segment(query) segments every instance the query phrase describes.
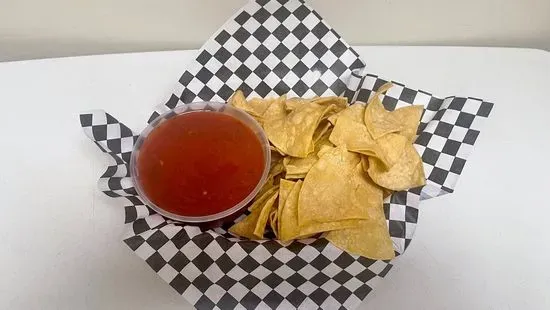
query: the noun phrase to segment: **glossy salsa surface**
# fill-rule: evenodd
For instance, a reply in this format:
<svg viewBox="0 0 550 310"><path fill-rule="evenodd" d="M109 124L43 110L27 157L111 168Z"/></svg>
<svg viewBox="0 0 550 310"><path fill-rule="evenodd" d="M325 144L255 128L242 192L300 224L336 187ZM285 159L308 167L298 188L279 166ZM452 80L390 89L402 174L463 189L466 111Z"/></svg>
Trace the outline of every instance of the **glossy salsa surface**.
<svg viewBox="0 0 550 310"><path fill-rule="evenodd" d="M185 216L201 216L212 215L231 208L240 202L252 192L262 177L264 166L264 156L261 142L250 128L239 120L229 115L218 112L202 111L181 114L164 121L146 137L140 149L137 164L139 179L142 189L149 199L158 207L174 214Z"/></svg>

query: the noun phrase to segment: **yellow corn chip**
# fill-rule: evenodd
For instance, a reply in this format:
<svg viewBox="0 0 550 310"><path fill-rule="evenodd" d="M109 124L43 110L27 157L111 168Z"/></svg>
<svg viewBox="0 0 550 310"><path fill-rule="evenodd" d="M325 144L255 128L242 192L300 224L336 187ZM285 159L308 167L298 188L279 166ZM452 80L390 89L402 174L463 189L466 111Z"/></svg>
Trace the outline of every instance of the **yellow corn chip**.
<svg viewBox="0 0 550 310"><path fill-rule="evenodd" d="M379 160L373 157L369 157L369 163L368 174L376 184L387 189L398 191L425 185L425 178L422 160L412 144L409 143L404 145L404 150L393 166L387 171L385 167Z"/></svg>
<svg viewBox="0 0 550 310"><path fill-rule="evenodd" d="M272 160L270 171L268 175L268 178L273 177L282 173L283 171L284 173L284 158L286 157L279 157L277 160L273 161Z"/></svg>
<svg viewBox="0 0 550 310"><path fill-rule="evenodd" d="M423 106L417 105L410 105L412 106L403 107L391 112L395 114L395 118L399 119L401 123L401 128L398 133L406 137L410 142L414 142L419 124L424 110Z"/></svg>
<svg viewBox="0 0 550 310"><path fill-rule="evenodd" d="M329 131L331 127L331 123L327 121L322 121L319 125L317 129L315 130L312 141L313 141L313 147L315 147L315 146L319 140L321 140Z"/></svg>
<svg viewBox="0 0 550 310"><path fill-rule="evenodd" d="M319 149L319 151L317 151L317 157L322 157L326 152L334 149L335 147L332 143L331 144L321 145Z"/></svg>
<svg viewBox="0 0 550 310"><path fill-rule="evenodd" d="M241 221L231 226L228 231L235 235L253 240L262 239L255 236L254 233L255 228L258 221L259 216L261 212L261 209L256 209L247 216Z"/></svg>
<svg viewBox="0 0 550 310"><path fill-rule="evenodd" d="M258 199L271 189L276 186L276 185L273 178L268 178L258 192L255 197L256 200L252 200L255 201ZM249 211L251 207L250 205L249 209Z"/></svg>
<svg viewBox="0 0 550 310"><path fill-rule="evenodd" d="M377 95L368 104L365 110L364 118L364 122L370 133L373 138L377 139L388 133L397 132L401 130L401 123L399 119L395 117L395 115L385 109Z"/></svg>
<svg viewBox="0 0 550 310"><path fill-rule="evenodd" d="M268 199L273 196L273 194L279 190L279 186L278 185L274 185L264 190L266 191L264 191L260 196L260 194L256 195L256 197L254 201L250 206L248 209L251 213L252 212L257 209L261 209L265 204Z"/></svg>
<svg viewBox="0 0 550 310"><path fill-rule="evenodd" d="M270 103L268 107L265 111L262 116L263 122L262 120L262 124L269 120L279 119L285 117L287 113L285 104L286 100L286 96L281 96Z"/></svg>
<svg viewBox="0 0 550 310"><path fill-rule="evenodd" d="M281 156L286 156L286 154L274 146L270 145L269 147L270 147L271 154L277 154Z"/></svg>
<svg viewBox="0 0 550 310"><path fill-rule="evenodd" d="M299 236L298 215L298 201L302 186L303 182L300 180L293 184L292 190L289 193L286 199L282 209L278 218L279 232L279 239L284 242L294 239Z"/></svg>
<svg viewBox="0 0 550 310"><path fill-rule="evenodd" d="M290 180L303 179L305 178L307 174L306 173L302 174L288 174L288 172L285 176L286 179Z"/></svg>
<svg viewBox="0 0 550 310"><path fill-rule="evenodd" d="M279 199L277 211L277 219L281 219L281 214L288 197L294 186L296 182L290 181L285 179L281 179L280 183L279 194ZM281 221L279 220L277 224L277 229L278 233L281 230L280 225L281 225Z"/></svg>
<svg viewBox="0 0 550 310"><path fill-rule="evenodd" d="M366 107L364 115L364 122L373 138L377 139L389 133L399 133L407 138L411 142L414 140L423 111L423 107L414 105L400 108L390 112L385 109L377 94L375 95Z"/></svg>
<svg viewBox="0 0 550 310"><path fill-rule="evenodd" d="M287 175L305 175L318 159L316 154L313 153L307 156L309 157L303 158L286 157L283 161L284 167L285 165L285 170Z"/></svg>
<svg viewBox="0 0 550 310"><path fill-rule="evenodd" d="M237 90L231 97L228 101L228 104L232 106L240 109L244 111L253 116L261 116L261 114L257 113L254 108L248 105L245 97L243 92L241 90Z"/></svg>
<svg viewBox="0 0 550 310"><path fill-rule="evenodd" d="M285 155L280 154L274 147L270 145L271 157L271 167L272 167L277 163L282 162Z"/></svg>
<svg viewBox="0 0 550 310"><path fill-rule="evenodd" d="M250 214L241 221L235 224L229 228L229 232L241 237L244 237L252 240L263 239L263 230L261 235L255 233L257 229L258 233L262 228L262 224L264 231L269 212L263 210L270 210L274 203L278 195L278 186L277 186L270 189L257 199L255 201L249 208Z"/></svg>
<svg viewBox="0 0 550 310"><path fill-rule="evenodd" d="M278 237L278 230L277 226L278 218L277 210L279 209L274 209L272 208L271 212L269 215L269 219L268 221L271 228L271 229L275 235L275 237Z"/></svg>
<svg viewBox="0 0 550 310"><path fill-rule="evenodd" d="M315 103L319 105L324 105L326 106L331 105L335 105L336 107L333 112L328 115L326 115L327 117L334 113L346 108L347 106L347 98L343 97L338 97L334 96L332 97L316 97L308 99L301 98L297 97L287 99L286 103L286 107L288 111L293 111L299 106L306 103L311 103L311 102Z"/></svg>
<svg viewBox="0 0 550 310"><path fill-rule="evenodd" d="M363 122L366 105L362 102L357 102L354 104L349 106L345 109L339 112L332 115L328 118L328 121L334 125L336 124L336 120L340 117L343 117L348 118L357 122Z"/></svg>
<svg viewBox="0 0 550 310"><path fill-rule="evenodd" d="M263 115L270 105L277 100L282 100L281 98L269 99L253 98L249 100L248 101L248 106L256 113L260 116L264 116Z"/></svg>
<svg viewBox="0 0 550 310"><path fill-rule="evenodd" d="M368 156L363 156L365 155L361 156L361 167L362 165L363 172L367 173L368 169Z"/></svg>
<svg viewBox="0 0 550 310"><path fill-rule="evenodd" d="M256 195L257 198L262 196L268 190L274 187L278 184L277 180L277 176L278 176L284 172L284 167L283 162L284 158L281 156L273 156L275 154L272 154L271 168L269 173L264 184L257 194Z"/></svg>
<svg viewBox="0 0 550 310"><path fill-rule="evenodd" d="M357 227L361 221L360 219L349 219L345 220L341 220L329 222L316 222L308 224L308 226L300 227L299 236L300 238L304 238L308 236L314 235L321 232L325 232L335 230L339 230L349 228Z"/></svg>
<svg viewBox="0 0 550 310"><path fill-rule="evenodd" d="M391 168L395 163L399 161L407 146L412 146L411 142L405 137L399 134L394 133L390 133L383 136L376 141L379 146L381 151L384 155L386 161L383 163L386 168L387 169Z"/></svg>
<svg viewBox="0 0 550 310"><path fill-rule="evenodd" d="M323 232L327 225L325 223L355 220L368 219L369 209L373 207L380 207L382 203L382 194L380 189L372 185L366 178L360 165L361 159L360 155L350 152L344 147L338 147L323 153L319 160L311 169L305 178L299 198L298 219L301 232L308 233ZM319 227L320 222L325 224ZM341 228L336 225L335 229Z"/></svg>
<svg viewBox="0 0 550 310"><path fill-rule="evenodd" d="M276 191L265 203L262 208L258 217L255 228L254 227L253 235L257 237L258 239L262 239L264 235L267 222L272 211L276 209L275 202L278 196L278 191ZM256 211L257 212L258 208Z"/></svg>
<svg viewBox="0 0 550 310"><path fill-rule="evenodd" d="M375 183L374 182L368 175L368 170L369 166L368 159L370 157L362 155L364 156L361 156L361 162L359 166L358 164L358 170L360 166L362 173L366 174L366 178L372 185L377 187L382 191L384 199L393 193L392 192L392 191L385 188L381 187Z"/></svg>
<svg viewBox="0 0 550 310"><path fill-rule="evenodd" d="M285 104L287 112L288 111L292 111L294 110L301 105L307 103L311 102L314 99L306 99L297 97L293 97L286 100Z"/></svg>
<svg viewBox="0 0 550 310"><path fill-rule="evenodd" d="M394 258L395 254L384 216L382 206L380 206L375 218L367 220L361 220L356 227L339 230L329 231L324 237L336 246L349 253L359 255L376 260L388 260Z"/></svg>
<svg viewBox="0 0 550 310"><path fill-rule="evenodd" d="M379 87L377 91L376 91L374 96L378 97L380 95L388 91L394 85L390 82L386 82L386 83Z"/></svg>
<svg viewBox="0 0 550 310"><path fill-rule="evenodd" d="M287 176L291 175L291 178L304 178L307 173L319 159L318 153L326 147L332 148L333 144L329 140L330 131L326 131L324 135L319 138L316 142L314 152L310 153L306 158L286 157L283 162Z"/></svg>
<svg viewBox="0 0 550 310"><path fill-rule="evenodd" d="M264 129L271 143L285 154L296 157L305 158L313 149L313 136L323 116L335 108L334 105L325 106L309 102L297 106L296 109L287 114L286 113L280 114L275 110L271 115L271 111L275 103L270 106L264 115Z"/></svg>
<svg viewBox="0 0 550 310"><path fill-rule="evenodd" d="M365 155L377 157L383 163L387 165L387 160L385 155L378 143L371 136L367 128L362 121L358 122L345 116L340 116L336 122L329 139L335 146L346 146L349 151L360 153Z"/></svg>
<svg viewBox="0 0 550 310"><path fill-rule="evenodd" d="M348 105L347 98L343 97L331 96L333 97L319 97L312 100L312 102L313 102L320 105L330 105L335 104L338 108L338 110L342 110L346 108Z"/></svg>
<svg viewBox="0 0 550 310"><path fill-rule="evenodd" d="M232 106L240 109L244 111L250 115L254 118L261 124L263 124L265 118L265 114L269 111L269 112L267 117L271 118L280 113L280 108L283 107L284 109L284 103L286 100L286 96L282 96L277 98L264 99L258 98L252 98L247 102L243 92L241 90L237 90L228 101L228 104Z"/></svg>

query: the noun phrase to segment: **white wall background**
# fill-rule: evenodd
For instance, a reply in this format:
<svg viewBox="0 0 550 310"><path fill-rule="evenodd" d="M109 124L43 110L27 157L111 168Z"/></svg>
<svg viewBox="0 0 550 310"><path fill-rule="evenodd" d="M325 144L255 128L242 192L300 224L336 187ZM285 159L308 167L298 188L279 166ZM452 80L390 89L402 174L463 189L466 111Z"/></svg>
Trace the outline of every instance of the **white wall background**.
<svg viewBox="0 0 550 310"><path fill-rule="evenodd" d="M197 48L230 16L248 0L22 0L0 0L0 60L10 60L91 54ZM385 45L452 45L529 47L550 50L550 0L308 0L317 10L338 32L352 44Z"/></svg>

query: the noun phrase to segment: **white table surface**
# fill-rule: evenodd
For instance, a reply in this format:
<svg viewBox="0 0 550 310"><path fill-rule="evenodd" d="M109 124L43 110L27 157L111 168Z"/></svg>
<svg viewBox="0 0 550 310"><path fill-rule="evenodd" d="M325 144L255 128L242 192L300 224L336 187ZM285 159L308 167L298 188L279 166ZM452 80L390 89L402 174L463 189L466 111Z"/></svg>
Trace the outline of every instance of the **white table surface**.
<svg viewBox="0 0 550 310"><path fill-rule="evenodd" d="M104 155L85 136L80 129L78 115L82 111L101 107L137 131L143 127L154 105L164 102L186 65L195 55L197 51L177 51L43 60L0 64L0 207L2 211L0 218L0 309L191 309L188 303L166 284L140 259L121 242L124 231L123 210L119 203L99 192L95 183L105 167ZM524 49L414 47L358 47L359 51L368 64L369 71L439 95L465 95L483 98L496 104L467 164L454 194L427 201L422 204L416 236L407 252L395 261L395 266L387 277L361 306L366 309L550 309L550 200L548 196L550 188L550 52Z"/></svg>

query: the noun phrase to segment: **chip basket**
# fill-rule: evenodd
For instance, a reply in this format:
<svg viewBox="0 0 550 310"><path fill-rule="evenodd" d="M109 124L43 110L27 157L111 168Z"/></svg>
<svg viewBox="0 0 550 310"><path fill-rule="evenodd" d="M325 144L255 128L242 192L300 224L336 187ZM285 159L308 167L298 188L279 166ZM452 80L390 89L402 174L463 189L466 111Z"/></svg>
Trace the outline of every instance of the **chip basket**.
<svg viewBox="0 0 550 310"><path fill-rule="evenodd" d="M144 204L132 184L129 167L132 149L139 135L104 111L99 110L80 114L81 125L88 137L113 160L98 182L99 189L111 197L125 197L128 203L125 209L125 221L130 231L124 242L162 278L197 309L352 309L358 306L392 267L391 261L377 261L346 253L322 238L298 240L286 246L274 240L252 241L235 238L226 232L227 226L206 231L194 226L186 226L162 217ZM352 105L356 101L367 102L377 88L390 80L367 72L363 60L308 4L298 0L256 0L248 3L223 25L204 45L182 75L166 103L158 106L149 119L149 123L165 112L183 104L199 101L226 101L239 88L249 97L267 97L285 94L302 97L344 95ZM455 96L440 98L424 91L409 88L401 83L393 81L394 86L381 98L386 109L391 110L412 104L425 106L414 147L422 157L427 183L425 187L394 193L384 201L384 211L396 255L402 254L413 238L418 219L420 201L452 192L493 104L477 98Z"/></svg>

